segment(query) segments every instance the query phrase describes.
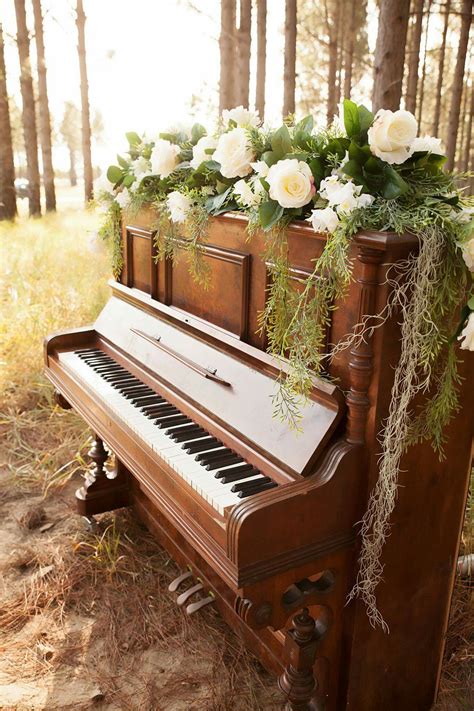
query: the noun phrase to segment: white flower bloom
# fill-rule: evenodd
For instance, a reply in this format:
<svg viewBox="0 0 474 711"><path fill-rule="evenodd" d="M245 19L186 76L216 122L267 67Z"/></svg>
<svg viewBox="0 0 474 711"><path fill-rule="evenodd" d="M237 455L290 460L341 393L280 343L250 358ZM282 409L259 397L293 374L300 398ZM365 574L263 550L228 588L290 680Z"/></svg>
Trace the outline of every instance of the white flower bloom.
<svg viewBox="0 0 474 711"><path fill-rule="evenodd" d="M237 127L242 127L246 128L251 127L256 127L260 124L260 120L258 112L252 112L242 106L239 106L229 110L223 110L222 115L223 121L226 126L232 120L236 123Z"/></svg>
<svg viewBox="0 0 474 711"><path fill-rule="evenodd" d="M261 203L263 190L259 180L253 183L255 190L252 190L251 184L245 180L241 179L234 184L233 191L238 203L245 207L253 207Z"/></svg>
<svg viewBox="0 0 474 711"><path fill-rule="evenodd" d="M166 129L162 133L172 134L175 135L179 133L183 134L188 139L191 137L192 125L188 123L180 122L175 122Z"/></svg>
<svg viewBox="0 0 474 711"><path fill-rule="evenodd" d="M178 164L178 157L181 149L177 146L164 139L157 139L151 155L151 166L152 174L165 178L171 174Z"/></svg>
<svg viewBox="0 0 474 711"><path fill-rule="evenodd" d="M465 207L460 210L451 210L450 217L456 222L463 224L467 224L473 220L474 212L474 207Z"/></svg>
<svg viewBox="0 0 474 711"><path fill-rule="evenodd" d="M183 223L186 219L187 213L191 207L192 203L191 199L178 191L172 191L167 198L167 204L172 221L178 223Z"/></svg>
<svg viewBox="0 0 474 711"><path fill-rule="evenodd" d="M465 350L474 351L474 312L471 312L468 319L467 323L458 340L462 341L460 348Z"/></svg>
<svg viewBox="0 0 474 711"><path fill-rule="evenodd" d="M244 177L252 171L251 164L255 157L246 132L244 128L235 128L228 132L221 135L218 140L217 147L213 155L213 160L217 161L221 166L220 172L225 178Z"/></svg>
<svg viewBox="0 0 474 711"><path fill-rule="evenodd" d="M126 209L130 203L131 199L131 195L128 189L125 186L115 197L116 201L122 209Z"/></svg>
<svg viewBox="0 0 474 711"><path fill-rule="evenodd" d="M140 155L132 164L131 168L132 172L135 176L138 184L142 179L152 174L150 161L144 157Z"/></svg>
<svg viewBox="0 0 474 711"><path fill-rule="evenodd" d="M261 161L252 162L251 165L252 169L257 173L260 178L266 178L267 175L270 168L265 161L259 160Z"/></svg>
<svg viewBox="0 0 474 711"><path fill-rule="evenodd" d="M206 161L211 160L213 156L210 154L206 153L206 150L211 149L215 149L217 145L217 140L211 136L204 136L199 139L195 146L193 148L193 157L190 162L190 166L194 169L198 169L201 164Z"/></svg>
<svg viewBox="0 0 474 711"><path fill-rule="evenodd" d="M315 232L334 232L340 222L337 213L330 207L325 207L327 208L313 210L311 216L306 220L312 223L313 228Z"/></svg>
<svg viewBox="0 0 474 711"><path fill-rule="evenodd" d="M415 117L410 112L403 110L398 110L394 112L382 109L377 112L373 125L368 129L368 141L373 154L390 164L400 164L406 161L410 155L410 148L416 136L417 130L417 123Z"/></svg>
<svg viewBox="0 0 474 711"><path fill-rule="evenodd" d="M108 180L106 173L104 172L98 177L94 183L94 190L96 195L100 197L100 195L105 193L108 195L113 195L113 190L114 184Z"/></svg>
<svg viewBox="0 0 474 711"><path fill-rule="evenodd" d="M474 272L474 236L471 239L462 245L462 252L464 260L468 268L472 272Z"/></svg>
<svg viewBox="0 0 474 711"><path fill-rule="evenodd" d="M269 194L272 199L277 201L283 208L297 208L306 205L311 199L315 193L314 183L314 179L310 169L307 163L293 159L283 159L270 167L266 179L270 187Z"/></svg>
<svg viewBox="0 0 474 711"><path fill-rule="evenodd" d="M446 153L442 145L441 139L435 137L429 136L422 137L416 137L413 141L410 147L409 154L410 156L417 152L427 152L442 156Z"/></svg>
<svg viewBox="0 0 474 711"><path fill-rule="evenodd" d="M357 199L357 207L364 208L369 206L373 203L375 199L373 195L366 193L364 193L359 195Z"/></svg>

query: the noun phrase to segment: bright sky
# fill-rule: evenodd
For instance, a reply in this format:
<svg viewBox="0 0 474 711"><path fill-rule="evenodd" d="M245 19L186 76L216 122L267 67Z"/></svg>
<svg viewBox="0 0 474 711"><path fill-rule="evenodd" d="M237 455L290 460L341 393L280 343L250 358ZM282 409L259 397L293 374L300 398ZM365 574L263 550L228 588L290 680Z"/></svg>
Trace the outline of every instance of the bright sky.
<svg viewBox="0 0 474 711"><path fill-rule="evenodd" d="M186 121L190 118L193 95L198 98L194 112L197 118L209 122L218 101L219 53L218 42L221 0L134 0L84 0L91 110L100 109L105 125L105 142L94 150L94 164L105 164L117 151L126 148L124 133L131 130L156 132L177 121ZM57 124L61 119L65 101L70 100L80 106L79 82L74 0L43 0L48 86L51 110ZM267 119L274 124L280 120L282 100L284 1L268 0ZM13 37L17 33L13 0L2 0L0 12L6 36L6 55L9 93L15 96L20 106L18 55ZM67 152L56 148L54 159L61 169L67 167ZM35 64L35 46L31 43L32 60ZM201 12L190 9L191 4ZM31 16L29 26L34 27Z"/></svg>

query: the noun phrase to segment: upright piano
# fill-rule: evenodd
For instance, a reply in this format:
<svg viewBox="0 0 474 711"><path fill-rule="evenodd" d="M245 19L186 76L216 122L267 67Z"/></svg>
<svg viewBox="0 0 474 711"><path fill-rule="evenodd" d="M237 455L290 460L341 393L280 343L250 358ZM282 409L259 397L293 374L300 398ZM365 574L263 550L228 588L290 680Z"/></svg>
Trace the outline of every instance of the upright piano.
<svg viewBox="0 0 474 711"><path fill-rule="evenodd" d="M300 433L273 416L272 400L282 365L267 354L266 336L257 329L271 279L271 264L264 262L264 234L247 237L245 217L231 213L212 219L202 255L211 276L207 289L190 277L185 237L175 239L178 258L157 260L153 211L146 209L123 223L123 269L119 280L111 282L111 297L93 326L54 334L45 340L46 373L62 406L74 408L91 427L95 438L90 454L94 464L76 495L78 513L88 516L130 505L184 571L170 592L190 615L212 603L268 669L277 675L288 709L427 711L435 701L471 464L473 387L467 378L461 392L461 408L449 427L446 459L440 462L427 443L413 446L403 459L398 502L384 554L385 575L378 589L378 603L390 627L389 635L370 626L361 602L345 603L357 571L358 527L378 473L378 434L387 411L401 336L396 316L374 332L372 338L336 355L329 366L331 381L314 378L309 401L303 406ZM358 233L353 239L350 256L354 264L354 279L344 300L335 305L326 343L336 343L367 315L379 313L390 294L384 276L389 265L417 249L416 238L388 233ZM308 276L327 239L301 222L288 227L288 254L296 289ZM110 452L116 456L113 471L104 466Z"/></svg>

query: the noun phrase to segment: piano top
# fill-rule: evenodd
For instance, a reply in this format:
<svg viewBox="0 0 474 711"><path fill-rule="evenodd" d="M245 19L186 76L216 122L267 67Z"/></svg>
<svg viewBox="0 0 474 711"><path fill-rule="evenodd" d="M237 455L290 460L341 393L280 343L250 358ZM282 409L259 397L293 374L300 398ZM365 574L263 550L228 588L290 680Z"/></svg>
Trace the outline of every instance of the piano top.
<svg viewBox="0 0 474 711"><path fill-rule="evenodd" d="M113 295L96 321L95 329L99 336L153 374L156 379L235 437L262 454L279 468L291 475L305 475L309 473L337 426L342 414L344 401L342 395L335 386L315 378L311 399L301 406L301 432L290 429L288 423L273 416L273 398L280 366L267 354L186 313L156 302L137 290L112 282Z"/></svg>

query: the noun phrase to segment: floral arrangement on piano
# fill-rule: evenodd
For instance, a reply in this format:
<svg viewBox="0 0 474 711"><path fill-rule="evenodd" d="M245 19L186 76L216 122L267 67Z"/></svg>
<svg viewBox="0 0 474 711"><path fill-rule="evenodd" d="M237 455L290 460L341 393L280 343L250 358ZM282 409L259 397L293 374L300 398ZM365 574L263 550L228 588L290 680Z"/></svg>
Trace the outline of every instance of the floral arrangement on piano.
<svg viewBox="0 0 474 711"><path fill-rule="evenodd" d="M380 556L396 501L398 474L403 451L413 442L429 438L442 457L444 430L458 404L457 340L462 349L474 351L474 201L458 186L467 176L457 176L442 169L446 159L439 138L418 136L417 119L406 110L380 110L376 115L346 99L341 118L328 128L316 129L311 115L296 123L292 116L276 130L261 125L257 114L241 107L224 111L218 128L211 131L199 124L175 127L152 138L128 132L128 154L117 157L117 165L112 165L96 187L97 197L106 210L101 235L112 243L114 275L119 276L122 267L121 214L150 204L157 209L157 255L173 258L174 237L186 234L193 277L204 284L208 276L200 257L200 243L205 240L208 218L232 210L247 215L249 236L259 228L267 234L268 262L274 265L266 309L261 315L261 327L267 331L270 353L289 362L289 375L281 380L275 400L276 413L298 427L298 405L310 390L313 373L323 375L324 335L334 301L344 295L352 278L348 253L351 237L361 229L411 233L419 237L419 252L403 262L390 277L392 293L387 309L377 317L380 324L396 310L401 314L402 347L393 387L389 413L381 437L380 475L362 524L362 547L359 576L352 595L363 595L372 622L384 625L373 594L383 572ZM307 220L316 232L327 232L326 245L302 291L290 284L285 246L285 228L292 220ZM340 343L334 344L330 356L371 334L374 319L362 323ZM413 400L420 395L426 400L415 410Z"/></svg>

